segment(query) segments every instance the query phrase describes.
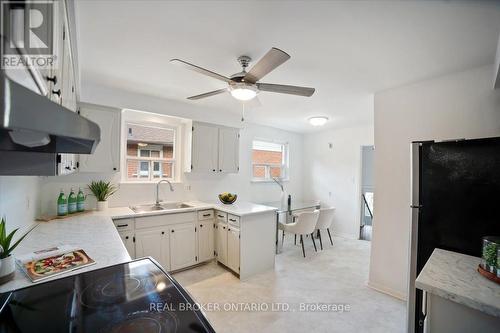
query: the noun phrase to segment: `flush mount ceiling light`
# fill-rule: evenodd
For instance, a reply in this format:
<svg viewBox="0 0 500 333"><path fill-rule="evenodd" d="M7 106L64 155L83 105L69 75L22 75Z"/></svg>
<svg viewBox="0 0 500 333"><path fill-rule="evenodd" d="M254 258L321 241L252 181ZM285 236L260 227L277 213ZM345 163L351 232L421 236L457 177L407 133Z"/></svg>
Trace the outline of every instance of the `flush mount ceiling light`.
<svg viewBox="0 0 500 333"><path fill-rule="evenodd" d="M236 84L231 84L229 88L231 95L236 99L242 101L248 101L257 96L258 90L254 85L243 83L234 83Z"/></svg>
<svg viewBox="0 0 500 333"><path fill-rule="evenodd" d="M321 126L325 125L328 120L328 117L324 116L317 116L309 118L309 123L314 126Z"/></svg>

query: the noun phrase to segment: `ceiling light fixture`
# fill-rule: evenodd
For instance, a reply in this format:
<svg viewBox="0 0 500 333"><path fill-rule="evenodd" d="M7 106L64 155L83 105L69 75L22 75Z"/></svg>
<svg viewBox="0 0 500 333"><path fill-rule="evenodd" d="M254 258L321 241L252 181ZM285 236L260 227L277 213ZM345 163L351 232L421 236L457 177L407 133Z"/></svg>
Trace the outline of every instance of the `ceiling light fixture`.
<svg viewBox="0 0 500 333"><path fill-rule="evenodd" d="M258 90L254 85L243 83L235 83L237 84L232 84L229 89L232 96L236 99L242 101L248 101L257 96Z"/></svg>
<svg viewBox="0 0 500 333"><path fill-rule="evenodd" d="M329 118L325 116L317 116L309 118L309 123L314 126L321 126L325 125Z"/></svg>

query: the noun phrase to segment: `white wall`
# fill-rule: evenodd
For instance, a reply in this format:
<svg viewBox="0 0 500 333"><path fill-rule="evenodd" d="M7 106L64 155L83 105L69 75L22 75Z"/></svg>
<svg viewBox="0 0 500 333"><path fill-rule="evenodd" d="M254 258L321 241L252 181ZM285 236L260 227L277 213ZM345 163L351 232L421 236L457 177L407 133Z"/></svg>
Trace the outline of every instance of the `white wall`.
<svg viewBox="0 0 500 333"><path fill-rule="evenodd" d="M22 231L32 225L39 212L39 187L40 181L39 177L33 176L0 176L0 216L6 218L6 224L9 231L19 227Z"/></svg>
<svg viewBox="0 0 500 333"><path fill-rule="evenodd" d="M241 136L240 143L240 171L236 174L182 174L180 183L174 184L174 192L170 192L166 184L161 185L160 197L167 201L180 201L196 199L207 201L216 201L219 193L227 191L238 194L240 200L260 203L280 200L281 191L275 183L251 183L251 147L253 138L275 140L289 143L290 151L290 181L285 183L286 191L298 198L302 198L302 135L268 127L251 124L246 124L240 131ZM76 190L79 186L84 187L93 179L107 179L112 180L118 184L120 180L120 173L114 174L80 174L56 177L42 177L42 190L41 205L44 213L55 213L56 201L60 188L64 189L67 194L72 185ZM134 204L155 202L155 184L132 184L128 183L120 185L120 189L110 200L110 206L128 206ZM93 198L88 197L88 205L91 209L95 202Z"/></svg>
<svg viewBox="0 0 500 333"><path fill-rule="evenodd" d="M376 191L375 195L373 232L369 284L373 287L402 298L406 298L409 238L410 205L410 142L417 140L438 140L458 138L471 138L500 136L500 90L492 91L492 80L493 66L486 66L385 91L375 94L375 146L376 150L375 169L375 181Z"/></svg>
<svg viewBox="0 0 500 333"><path fill-rule="evenodd" d="M336 207L336 211L333 229L334 234L341 236L355 239L359 237L361 165L361 145L373 145L373 126L369 125L331 130L305 135L304 140L304 185L307 199L319 199L324 204ZM333 148L329 149L329 143L333 144Z"/></svg>

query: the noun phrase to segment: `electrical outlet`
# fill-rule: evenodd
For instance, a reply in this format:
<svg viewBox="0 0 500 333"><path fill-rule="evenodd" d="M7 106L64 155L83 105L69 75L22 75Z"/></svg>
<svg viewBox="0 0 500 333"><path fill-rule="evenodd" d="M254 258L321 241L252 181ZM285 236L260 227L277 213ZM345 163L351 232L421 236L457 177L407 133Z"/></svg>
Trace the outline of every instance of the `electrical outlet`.
<svg viewBox="0 0 500 333"><path fill-rule="evenodd" d="M191 191L191 185L185 185L185 190L187 191Z"/></svg>
<svg viewBox="0 0 500 333"><path fill-rule="evenodd" d="M26 210L29 210L30 206L30 197L28 196L26 196Z"/></svg>
<svg viewBox="0 0 500 333"><path fill-rule="evenodd" d="M332 196L332 192L328 192L329 197L331 198Z"/></svg>

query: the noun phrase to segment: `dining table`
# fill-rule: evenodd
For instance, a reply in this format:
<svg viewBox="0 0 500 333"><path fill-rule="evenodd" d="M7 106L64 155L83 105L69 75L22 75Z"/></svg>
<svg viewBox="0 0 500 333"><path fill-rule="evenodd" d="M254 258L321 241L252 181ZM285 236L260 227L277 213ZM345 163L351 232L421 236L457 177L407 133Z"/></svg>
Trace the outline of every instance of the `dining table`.
<svg viewBox="0 0 500 333"><path fill-rule="evenodd" d="M281 254L282 250L279 245L279 237L278 233L279 229L280 217L283 213L289 216L292 216L294 212L311 209L320 209L320 202L316 200L317 201L312 201L294 200L292 199L290 203L277 201L278 202L272 202L264 203L264 205L276 208L276 254ZM293 219L284 218L286 224L289 220L293 221Z"/></svg>

